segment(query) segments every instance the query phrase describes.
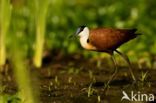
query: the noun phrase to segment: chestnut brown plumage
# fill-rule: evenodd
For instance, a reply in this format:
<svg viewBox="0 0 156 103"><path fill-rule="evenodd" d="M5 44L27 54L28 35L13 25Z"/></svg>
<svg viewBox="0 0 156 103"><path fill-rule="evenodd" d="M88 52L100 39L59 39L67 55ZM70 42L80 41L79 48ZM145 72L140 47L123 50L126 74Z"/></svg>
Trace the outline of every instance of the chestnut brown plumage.
<svg viewBox="0 0 156 103"><path fill-rule="evenodd" d="M136 32L136 29L120 29L104 28L99 28L95 29L92 29L90 30L88 43L89 43L97 48L97 51L106 52L111 53L124 43L130 40L135 38L138 34L134 33Z"/></svg>
<svg viewBox="0 0 156 103"><path fill-rule="evenodd" d="M124 54L118 51L117 48L123 44L135 38L141 34L136 33L137 29L121 29L107 28L103 28L89 29L89 28L85 26L81 26L77 29L76 33L80 38L80 42L83 48L87 49L88 50L96 51L101 52L105 52L111 55L111 57L115 67L115 71L114 72L107 83L106 86L107 87L111 81L115 76L118 70L116 61L114 57L114 51L119 54L119 55L123 57L123 59L127 62L129 66L129 70L131 74L132 78L134 81L136 80L134 74L132 70L132 67L130 62L127 56Z"/></svg>

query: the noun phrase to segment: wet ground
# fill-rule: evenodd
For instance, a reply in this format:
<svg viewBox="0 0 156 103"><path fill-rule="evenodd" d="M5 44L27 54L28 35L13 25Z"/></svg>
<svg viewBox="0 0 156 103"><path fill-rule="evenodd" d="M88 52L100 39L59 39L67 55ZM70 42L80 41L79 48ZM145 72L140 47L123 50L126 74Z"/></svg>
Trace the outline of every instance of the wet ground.
<svg viewBox="0 0 156 103"><path fill-rule="evenodd" d="M136 82L133 81L129 73L127 65L124 63L118 63L119 72L110 84L107 89L104 89L105 85L111 76L113 72L114 67L111 65L113 65L110 59L108 58L102 58L85 59L81 56L80 55L76 56L67 56L65 57L57 55L57 56L52 58L50 57L45 57L43 60L43 67L40 69L36 69L32 67L31 68L32 77L32 81L36 83L40 91L40 95L39 95L41 103L98 103L96 102L105 103L129 103L129 101L127 100L120 101L123 95L123 91L124 91L130 96L132 91L137 94L139 95L144 94L153 94L155 99L156 99L156 70L155 70L151 68L139 68L137 64L133 62L133 70L137 80ZM11 71L10 69L7 75L2 75L3 86L5 87L4 91L2 91L6 94L12 95L16 93L17 91L17 87L12 75ZM146 103L145 100L142 102L138 102L141 103Z"/></svg>

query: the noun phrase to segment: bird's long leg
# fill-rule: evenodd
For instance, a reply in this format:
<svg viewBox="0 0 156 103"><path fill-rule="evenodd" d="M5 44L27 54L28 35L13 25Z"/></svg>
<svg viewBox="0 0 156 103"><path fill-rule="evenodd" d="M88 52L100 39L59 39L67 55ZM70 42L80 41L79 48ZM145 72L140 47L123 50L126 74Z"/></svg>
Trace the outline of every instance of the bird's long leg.
<svg viewBox="0 0 156 103"><path fill-rule="evenodd" d="M112 53L111 58L112 60L115 68L113 73L109 80L105 86L106 89L112 80L113 80L117 73L118 72L117 63L113 54Z"/></svg>
<svg viewBox="0 0 156 103"><path fill-rule="evenodd" d="M136 79L132 70L132 66L128 57L128 56L122 53L117 50L115 50L125 61L126 59L126 63L127 62L129 66L129 70L131 74L133 80L136 81Z"/></svg>

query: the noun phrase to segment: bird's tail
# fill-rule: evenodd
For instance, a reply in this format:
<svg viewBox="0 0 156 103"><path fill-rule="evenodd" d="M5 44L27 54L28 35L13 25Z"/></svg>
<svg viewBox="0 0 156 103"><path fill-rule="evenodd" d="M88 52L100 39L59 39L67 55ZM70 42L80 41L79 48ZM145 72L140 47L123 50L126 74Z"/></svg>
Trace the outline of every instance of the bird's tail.
<svg viewBox="0 0 156 103"><path fill-rule="evenodd" d="M140 35L142 35L142 34L137 32L137 29L131 29L128 31L129 37L129 39L133 39Z"/></svg>
<svg viewBox="0 0 156 103"><path fill-rule="evenodd" d="M133 35L143 35L140 33L138 33L136 28L132 29L131 29L129 33Z"/></svg>

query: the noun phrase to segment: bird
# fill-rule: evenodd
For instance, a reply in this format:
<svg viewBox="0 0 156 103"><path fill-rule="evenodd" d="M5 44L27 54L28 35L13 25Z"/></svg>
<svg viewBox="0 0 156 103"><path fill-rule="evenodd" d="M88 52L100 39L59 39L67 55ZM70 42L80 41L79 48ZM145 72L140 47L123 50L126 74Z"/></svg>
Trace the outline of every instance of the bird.
<svg viewBox="0 0 156 103"><path fill-rule="evenodd" d="M131 76L134 81L136 81L136 79L134 73L133 73L131 64L129 59L128 56L118 50L117 50L120 46L129 41L135 38L139 35L141 35L140 33L136 33L137 31L137 29L127 29L125 28L121 29L115 28L101 27L90 29L86 26L79 26L77 29L75 34L71 36L75 36L79 37L79 40L82 47L87 50L91 51L104 52L108 54L110 54L112 60L115 68L113 73L106 85L107 87L109 84L113 79L116 75L118 71L117 64L117 63L114 56L114 52L118 53L128 64L129 65L129 69Z"/></svg>

